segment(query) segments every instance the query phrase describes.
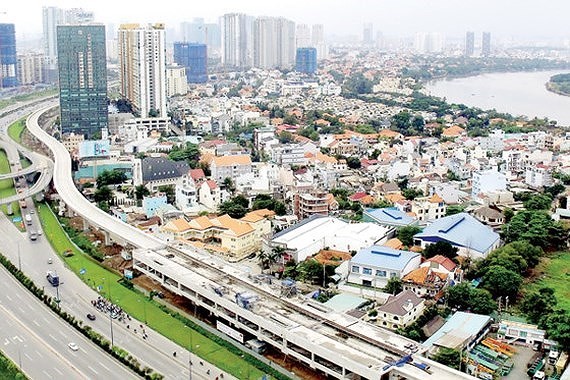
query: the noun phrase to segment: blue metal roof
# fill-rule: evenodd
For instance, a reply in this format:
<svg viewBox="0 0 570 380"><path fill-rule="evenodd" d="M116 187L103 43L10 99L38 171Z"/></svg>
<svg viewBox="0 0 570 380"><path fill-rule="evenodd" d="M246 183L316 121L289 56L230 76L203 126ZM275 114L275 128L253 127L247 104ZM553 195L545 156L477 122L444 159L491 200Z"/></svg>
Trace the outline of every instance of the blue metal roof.
<svg viewBox="0 0 570 380"><path fill-rule="evenodd" d="M387 247L374 245L373 246L362 249L351 259L351 265L370 266L383 268L391 270L396 270L400 271L404 269L409 262L414 258L419 256L419 253L397 250Z"/></svg>
<svg viewBox="0 0 570 380"><path fill-rule="evenodd" d="M428 226L421 232L414 236L415 239L428 240L434 241L441 240L446 241L455 246L463 247L483 253L488 252L491 248L501 237L489 227L483 224L467 213L460 213L454 215L448 216L435 221Z"/></svg>
<svg viewBox="0 0 570 380"><path fill-rule="evenodd" d="M388 207L390 208L372 209L368 209L364 210L364 214L370 218L371 220L380 224L384 224L398 226L406 226L414 223L417 220L403 212L395 207Z"/></svg>
<svg viewBox="0 0 570 380"><path fill-rule="evenodd" d="M487 315L483 315L458 311L450 317L448 321L428 339L422 344L429 349L435 342L439 345L447 346L445 337L446 335L462 337L470 341L469 337L475 337L488 324L491 319L491 317Z"/></svg>

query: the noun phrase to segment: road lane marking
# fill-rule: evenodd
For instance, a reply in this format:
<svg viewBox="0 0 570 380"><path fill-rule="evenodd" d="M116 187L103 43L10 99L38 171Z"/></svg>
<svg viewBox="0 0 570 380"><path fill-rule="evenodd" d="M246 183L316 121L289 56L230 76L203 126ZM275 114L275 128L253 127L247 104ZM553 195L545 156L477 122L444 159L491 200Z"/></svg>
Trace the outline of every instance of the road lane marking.
<svg viewBox="0 0 570 380"><path fill-rule="evenodd" d="M48 333L48 334L53 340L57 341L57 338L51 334Z"/></svg>
<svg viewBox="0 0 570 380"><path fill-rule="evenodd" d="M99 362L99 365L105 369L106 370L110 372L111 372L110 369L101 362Z"/></svg>
<svg viewBox="0 0 570 380"><path fill-rule="evenodd" d="M6 298L10 301L14 301L13 300L10 296L6 294Z"/></svg>
<svg viewBox="0 0 570 380"><path fill-rule="evenodd" d="M90 366L88 366L88 370L89 369L95 373L95 374L99 374L98 373L95 369Z"/></svg>
<svg viewBox="0 0 570 380"><path fill-rule="evenodd" d="M41 325L35 320L32 321L36 326L41 327Z"/></svg>
<svg viewBox="0 0 570 380"><path fill-rule="evenodd" d="M47 377L48 378L52 379L53 377L52 375L45 370L42 370L42 374L43 372Z"/></svg>
<svg viewBox="0 0 570 380"><path fill-rule="evenodd" d="M58 374L63 375L63 373L56 367L53 368Z"/></svg>

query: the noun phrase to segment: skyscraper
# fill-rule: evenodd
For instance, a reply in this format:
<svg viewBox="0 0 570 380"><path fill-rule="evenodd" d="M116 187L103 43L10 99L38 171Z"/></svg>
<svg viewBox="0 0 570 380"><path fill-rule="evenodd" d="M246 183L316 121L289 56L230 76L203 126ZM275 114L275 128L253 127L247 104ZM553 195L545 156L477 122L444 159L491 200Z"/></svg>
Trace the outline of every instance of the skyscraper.
<svg viewBox="0 0 570 380"><path fill-rule="evenodd" d="M53 83L57 81L57 26L67 24L75 25L82 24L87 24L93 22L94 18L93 12L84 10L80 8L64 9L53 7L43 7L42 11L43 15L43 34L44 52L47 62L47 81Z"/></svg>
<svg viewBox="0 0 570 380"><path fill-rule="evenodd" d="M105 27L101 25L58 25L57 30L57 59L58 63L61 125L63 133L73 132L77 134L84 134L89 138L99 134L108 125L107 94L106 52L105 41Z"/></svg>
<svg viewBox="0 0 570 380"><path fill-rule="evenodd" d="M303 48L297 48L296 53L296 65L295 70L302 73L312 74L316 73L317 69L317 52L316 48L310 47Z"/></svg>
<svg viewBox="0 0 570 380"><path fill-rule="evenodd" d="M324 35L324 28L322 24L312 24L311 39L311 46L317 48L317 55L319 59L325 59L328 55L328 50L325 42Z"/></svg>
<svg viewBox="0 0 570 380"><path fill-rule="evenodd" d="M373 24L371 23L366 23L368 24L364 24L363 33L363 44L366 45L372 45L374 41L373 32Z"/></svg>
<svg viewBox="0 0 570 380"><path fill-rule="evenodd" d="M288 68L292 67L295 59L295 24L291 21L283 18L265 17L261 17L254 20L254 67L270 69L275 68Z"/></svg>
<svg viewBox="0 0 570 380"><path fill-rule="evenodd" d="M312 46L311 41L310 29L308 25L306 24L297 24L296 27L296 47L299 48L306 47L310 47Z"/></svg>
<svg viewBox="0 0 570 380"><path fill-rule="evenodd" d="M204 83L208 80L207 69L207 45L199 43L175 42L174 45L174 62L186 68L187 83Z"/></svg>
<svg viewBox="0 0 570 380"><path fill-rule="evenodd" d="M244 14L232 13L223 15L221 19L221 56L222 64L226 66L243 68L252 66L253 61L253 35L252 31L253 25L253 17Z"/></svg>
<svg viewBox="0 0 570 380"><path fill-rule="evenodd" d="M0 88L14 87L18 86L17 65L16 40L15 35L15 24L0 24Z"/></svg>
<svg viewBox="0 0 570 380"><path fill-rule="evenodd" d="M164 24L157 23L144 26L137 24L124 24L120 26L118 34L118 41L120 72L120 90L121 96L129 101L140 117L167 117L166 99L166 49Z"/></svg>
<svg viewBox="0 0 570 380"><path fill-rule="evenodd" d="M474 32L468 31L467 33L466 31L465 46L465 56L473 56L474 52L475 37Z"/></svg>
<svg viewBox="0 0 570 380"><path fill-rule="evenodd" d="M489 32L483 32L482 37L482 56L486 56L490 55L491 51L491 33Z"/></svg>

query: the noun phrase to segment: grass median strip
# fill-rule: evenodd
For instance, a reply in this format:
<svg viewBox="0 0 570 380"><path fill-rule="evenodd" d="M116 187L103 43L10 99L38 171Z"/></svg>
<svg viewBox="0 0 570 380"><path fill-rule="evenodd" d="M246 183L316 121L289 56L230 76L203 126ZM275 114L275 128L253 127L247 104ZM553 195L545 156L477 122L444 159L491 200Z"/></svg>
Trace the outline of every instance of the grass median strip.
<svg viewBox="0 0 570 380"><path fill-rule="evenodd" d="M0 198L5 198L16 194L16 191L14 187L14 183L12 179L4 179L0 181ZM21 221L21 213L19 205L17 201L12 202L12 214L10 216L12 220L16 220L15 225L21 230L23 230L23 225ZM10 165L5 150L0 150L0 174L6 174L11 172ZM4 214L8 215L8 209L7 205L1 205L1 209Z"/></svg>
<svg viewBox="0 0 570 380"><path fill-rule="evenodd" d="M22 143L22 135L25 128L25 119L23 118L15 122L8 127L8 134L10 138L20 144Z"/></svg>
<svg viewBox="0 0 570 380"><path fill-rule="evenodd" d="M146 320L147 325L167 338L186 348L192 343L194 353L217 366L221 369L241 379L259 379L265 374L235 352L188 327L184 322L163 310L154 302L147 297L118 283L121 278L118 274L104 268L93 259L79 250L68 238L54 213L45 203L38 206L38 211L45 235L56 252L61 256L70 269L92 288L98 289L100 293L122 307L130 315L141 321ZM72 252L73 256L65 257L61 254L67 251Z"/></svg>

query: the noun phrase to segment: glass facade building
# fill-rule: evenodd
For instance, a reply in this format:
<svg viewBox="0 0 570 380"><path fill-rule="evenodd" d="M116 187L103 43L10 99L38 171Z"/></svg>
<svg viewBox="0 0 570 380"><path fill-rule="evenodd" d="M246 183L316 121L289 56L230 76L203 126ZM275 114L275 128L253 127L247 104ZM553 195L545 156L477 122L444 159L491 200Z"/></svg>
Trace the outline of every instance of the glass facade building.
<svg viewBox="0 0 570 380"><path fill-rule="evenodd" d="M60 105L62 133L71 133L82 134L89 138L99 135L108 124L107 87L105 29L104 25L58 25L57 30L57 41Z"/></svg>
<svg viewBox="0 0 570 380"><path fill-rule="evenodd" d="M14 24L0 24L0 88L14 87L18 86L17 73L17 56L16 49L15 26Z"/></svg>
<svg viewBox="0 0 570 380"><path fill-rule="evenodd" d="M177 64L186 68L187 83L206 83L208 78L207 69L207 45L198 43L174 42L174 60Z"/></svg>
<svg viewBox="0 0 570 380"><path fill-rule="evenodd" d="M316 73L317 69L317 52L316 48L307 47L309 48L297 48L296 55L296 71L303 73L312 74Z"/></svg>

